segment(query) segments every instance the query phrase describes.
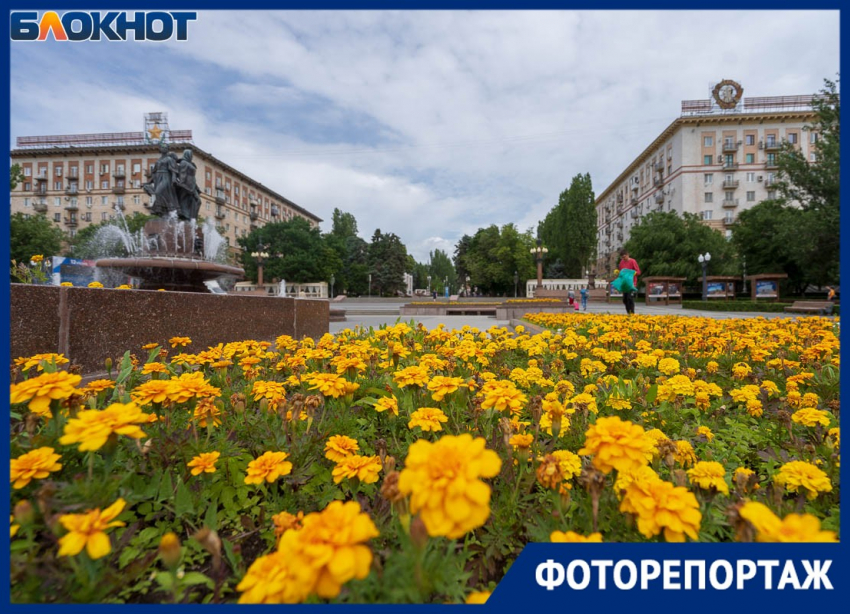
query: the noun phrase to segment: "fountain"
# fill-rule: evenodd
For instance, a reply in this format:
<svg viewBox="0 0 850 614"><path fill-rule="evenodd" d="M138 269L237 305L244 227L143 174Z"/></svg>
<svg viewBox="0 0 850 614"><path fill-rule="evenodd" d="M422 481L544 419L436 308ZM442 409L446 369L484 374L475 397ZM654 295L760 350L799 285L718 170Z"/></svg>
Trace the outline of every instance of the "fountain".
<svg viewBox="0 0 850 614"><path fill-rule="evenodd" d="M192 162L192 151L187 149L179 162L175 154L169 152L167 144L160 142L161 157L155 165L151 180L142 186L151 197L151 211L158 217L147 222L141 231L130 233L122 213L118 210L120 226L107 226L99 230L96 239L106 244L120 244L127 255L123 257L109 257L96 260L95 265L99 271L117 271L139 280L141 289L161 289L194 292L210 292L205 282L225 278L244 278L243 268L226 264L226 242L209 219L199 226L197 217L201 202L199 190L195 182L195 166Z"/></svg>

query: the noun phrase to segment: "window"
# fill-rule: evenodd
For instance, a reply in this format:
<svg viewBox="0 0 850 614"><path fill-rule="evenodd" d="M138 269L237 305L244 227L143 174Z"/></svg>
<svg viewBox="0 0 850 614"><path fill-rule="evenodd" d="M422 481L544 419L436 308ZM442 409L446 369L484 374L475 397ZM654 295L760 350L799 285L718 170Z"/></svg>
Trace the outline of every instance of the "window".
<svg viewBox="0 0 850 614"><path fill-rule="evenodd" d="M810 143L815 145L818 141L818 133L812 132L810 134Z"/></svg>
<svg viewBox="0 0 850 614"><path fill-rule="evenodd" d="M725 194L725 201L728 202L733 202L734 200L734 192L732 191L726 191Z"/></svg>
<svg viewBox="0 0 850 614"><path fill-rule="evenodd" d="M101 174L108 174L109 172L109 164L101 164L100 171Z"/></svg>
<svg viewBox="0 0 850 614"><path fill-rule="evenodd" d="M118 196L117 199L117 203L119 206L123 206L124 204L124 200L123 196Z"/></svg>
<svg viewBox="0 0 850 614"><path fill-rule="evenodd" d="M119 175L123 175L125 170L125 167L122 165L118 165L116 168L116 173Z"/></svg>
<svg viewBox="0 0 850 614"><path fill-rule="evenodd" d="M712 165L713 157L712 155L704 155L704 165Z"/></svg>
<svg viewBox="0 0 850 614"><path fill-rule="evenodd" d="M104 196L102 196L101 199L101 204L102 206L106 206L108 203L108 197Z"/></svg>
<svg viewBox="0 0 850 614"><path fill-rule="evenodd" d="M724 221L727 223L732 223L734 220L734 216L732 212L728 212L725 214Z"/></svg>
<svg viewBox="0 0 850 614"><path fill-rule="evenodd" d="M105 221L109 218L107 218L107 214L106 212L102 212L101 217L101 221Z"/></svg>
<svg viewBox="0 0 850 614"><path fill-rule="evenodd" d="M24 207L30 207L30 198L24 198L23 203Z"/></svg>
<svg viewBox="0 0 850 614"><path fill-rule="evenodd" d="M747 203L748 202L754 202L755 200L755 191L747 191L746 196Z"/></svg>
<svg viewBox="0 0 850 614"><path fill-rule="evenodd" d="M31 183L29 182L24 182L23 185L23 190L25 191L29 191L31 188Z"/></svg>
<svg viewBox="0 0 850 614"><path fill-rule="evenodd" d="M745 136L745 144L748 146L753 146L755 143L755 135L749 134Z"/></svg>
<svg viewBox="0 0 850 614"><path fill-rule="evenodd" d="M61 213L58 213L58 212L54 214L54 221L56 222L60 222L61 220Z"/></svg>
<svg viewBox="0 0 850 614"><path fill-rule="evenodd" d="M135 205L139 205L140 203L140 196L138 195L134 195L133 197L133 201Z"/></svg>
<svg viewBox="0 0 850 614"><path fill-rule="evenodd" d="M78 200L76 197L72 197L69 202L73 206L77 206L78 204Z"/></svg>
<svg viewBox="0 0 850 614"><path fill-rule="evenodd" d="M61 190L63 189L63 185L62 181L56 181L54 184L54 189L57 190Z"/></svg>
<svg viewBox="0 0 850 614"><path fill-rule="evenodd" d="M769 190L767 194L767 198L771 200L775 199L776 197L776 191L774 190Z"/></svg>
<svg viewBox="0 0 850 614"><path fill-rule="evenodd" d="M132 186L135 188L140 188L141 184L141 181L137 179L132 181Z"/></svg>
<svg viewBox="0 0 850 614"><path fill-rule="evenodd" d="M239 196L240 192L239 190L239 186L234 186L234 192L236 196Z"/></svg>
<svg viewBox="0 0 850 614"><path fill-rule="evenodd" d="M668 164L667 169L667 171L668 175L672 174L672 164Z"/></svg>
<svg viewBox="0 0 850 614"><path fill-rule="evenodd" d="M89 174L93 174L94 170L92 169L94 169L93 165L89 164L90 165L86 165L85 170L86 173Z"/></svg>
<svg viewBox="0 0 850 614"><path fill-rule="evenodd" d="M211 189L208 187L206 187L204 191L206 195L211 195Z"/></svg>
<svg viewBox="0 0 850 614"><path fill-rule="evenodd" d="M62 176L63 168L60 166L55 166L54 168L55 176L60 177Z"/></svg>
<svg viewBox="0 0 850 614"><path fill-rule="evenodd" d="M706 173L708 174L704 174L704 185L712 185L713 179L713 174L711 173Z"/></svg>
<svg viewBox="0 0 850 614"><path fill-rule="evenodd" d="M754 172L748 172L746 176L746 180L749 184L756 181L756 176Z"/></svg>
<svg viewBox="0 0 850 614"><path fill-rule="evenodd" d="M727 229L725 232L725 236L727 240L731 240L732 236L732 231L731 229Z"/></svg>
<svg viewBox="0 0 850 614"><path fill-rule="evenodd" d="M713 146L713 137L711 136L704 136L703 139L703 146L705 147L709 147Z"/></svg>
<svg viewBox="0 0 850 614"><path fill-rule="evenodd" d="M101 183L101 188L104 189L108 189L109 187L109 181L107 180L103 180Z"/></svg>
<svg viewBox="0 0 850 614"><path fill-rule="evenodd" d="M746 164L753 164L754 162L754 154L752 153L746 153L745 158Z"/></svg>
<svg viewBox="0 0 850 614"><path fill-rule="evenodd" d="M705 210L703 211L702 212L702 218L704 221L711 220L712 218L712 210Z"/></svg>
<svg viewBox="0 0 850 614"><path fill-rule="evenodd" d="M206 171L206 175L205 175L207 180L209 181L211 179L211 175L210 171Z"/></svg>
<svg viewBox="0 0 850 614"><path fill-rule="evenodd" d="M733 166L734 164L734 154L726 154L725 156L725 160L724 164L728 167Z"/></svg>
<svg viewBox="0 0 850 614"><path fill-rule="evenodd" d="M797 133L788 133L787 138L788 142L792 144L797 144L798 140L798 136Z"/></svg>
<svg viewBox="0 0 850 614"><path fill-rule="evenodd" d="M811 162L815 162L817 159L816 153L815 152L811 152L810 155L810 160Z"/></svg>
<svg viewBox="0 0 850 614"><path fill-rule="evenodd" d="M30 177L31 175L31 168L29 167L24 167L23 169L23 173L25 177ZM811 135L814 136L814 135L815 134Z"/></svg>
<svg viewBox="0 0 850 614"><path fill-rule="evenodd" d="M713 201L713 193L707 191L704 195L704 202L707 203L712 203Z"/></svg>
<svg viewBox="0 0 850 614"><path fill-rule="evenodd" d="M768 135L766 138L766 146L772 147L776 146L776 139L775 135Z"/></svg>
<svg viewBox="0 0 850 614"><path fill-rule="evenodd" d="M137 174L141 172L141 167L140 163L133 163L133 174Z"/></svg>
<svg viewBox="0 0 850 614"><path fill-rule="evenodd" d="M86 205L90 207L93 203L93 200L91 196L87 196L86 199Z"/></svg>
<svg viewBox="0 0 850 614"><path fill-rule="evenodd" d="M768 153L767 156L766 165L769 166L776 166L776 155L772 153Z"/></svg>
<svg viewBox="0 0 850 614"><path fill-rule="evenodd" d="M54 206L61 206L61 197L54 197Z"/></svg>
<svg viewBox="0 0 850 614"><path fill-rule="evenodd" d="M93 183L91 180L87 180L86 182L85 180L85 187L87 190L91 190L93 187Z"/></svg>

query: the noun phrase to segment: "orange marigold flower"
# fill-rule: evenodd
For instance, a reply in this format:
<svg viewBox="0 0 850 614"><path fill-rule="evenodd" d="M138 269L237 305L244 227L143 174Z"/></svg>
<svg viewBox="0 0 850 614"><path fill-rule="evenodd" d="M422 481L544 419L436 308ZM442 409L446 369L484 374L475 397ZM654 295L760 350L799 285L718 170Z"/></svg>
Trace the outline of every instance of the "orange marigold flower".
<svg viewBox="0 0 850 614"><path fill-rule="evenodd" d="M813 464L803 461L792 461L784 464L774 478L775 483L786 488L790 492L796 493L801 489L805 491L808 499L815 499L820 492L832 492L832 486L828 475Z"/></svg>
<svg viewBox="0 0 850 614"><path fill-rule="evenodd" d="M191 339L188 337L182 337L176 336L169 339L168 341L172 348L175 348L179 346L183 347L187 346L191 344Z"/></svg>
<svg viewBox="0 0 850 614"><path fill-rule="evenodd" d="M725 469L719 462L713 461L701 461L696 463L694 467L687 472L690 479L691 483L705 490L709 490L713 489L728 496L729 492L728 486L725 480Z"/></svg>
<svg viewBox="0 0 850 614"><path fill-rule="evenodd" d="M336 463L351 455L355 454L359 449L359 445L356 439L343 435L334 435L329 438L325 446L325 457Z"/></svg>
<svg viewBox="0 0 850 614"><path fill-rule="evenodd" d="M586 537L572 531L563 532L559 531L553 531L550 536L550 542L557 543L602 543L602 538L601 533L598 532L592 533Z"/></svg>
<svg viewBox="0 0 850 614"><path fill-rule="evenodd" d="M149 422L150 416L142 412L140 408L134 403L113 403L103 410L87 410L79 412L76 417L69 420L64 429L64 434L58 441L64 445L79 443L80 452L98 450L105 444L112 434L123 435L138 439L147 436L137 424Z"/></svg>
<svg viewBox="0 0 850 614"><path fill-rule="evenodd" d="M411 419L407 425L411 429L418 426L424 431L443 431L441 423L448 422L448 417L438 408L425 407L417 410L410 415Z"/></svg>
<svg viewBox="0 0 850 614"><path fill-rule="evenodd" d="M250 462L247 469L247 474L244 480L245 484L259 484L265 481L270 483L275 481L278 477L289 475L292 469L292 463L285 460L289 455L285 452L276 452L268 451L256 459Z"/></svg>
<svg viewBox="0 0 850 614"><path fill-rule="evenodd" d="M702 516L697 498L684 487L679 487L660 479L632 481L627 487L620 507L621 511L634 514L637 518L637 528L645 537L650 538L663 532L666 542L684 542L686 535L697 541Z"/></svg>
<svg viewBox="0 0 850 614"><path fill-rule="evenodd" d="M70 374L64 371L59 371L52 373L44 373L36 377L25 380L17 384L11 384L10 401L13 404L28 402L28 410L43 417L52 417L50 406L51 401L66 399L79 392L76 387L82 379L80 375Z"/></svg>
<svg viewBox="0 0 850 614"><path fill-rule="evenodd" d="M106 534L107 529L118 526L125 526L125 522L114 520L124 509L126 502L120 497L117 501L102 511L99 509L89 510L81 514L66 514L59 517L59 522L69 533L59 539L60 548L57 556L74 556L78 554L85 548L90 558L96 560L110 553L112 549L109 538Z"/></svg>
<svg viewBox="0 0 850 614"><path fill-rule="evenodd" d="M214 451L215 452L203 453L194 457L186 464L191 469L191 473L194 477L202 473L215 473L216 469L215 465L220 456L220 452Z"/></svg>
<svg viewBox="0 0 850 614"><path fill-rule="evenodd" d="M334 483L339 483L344 479L350 479L357 478L363 483L368 484L376 482L382 467L379 456L362 456L354 454L345 457L338 461L336 466L332 472Z"/></svg>
<svg viewBox="0 0 850 614"><path fill-rule="evenodd" d="M606 474L615 469L619 471L626 471L639 468L649 463L652 458L654 447L653 440L647 437L643 428L631 422L622 420L618 417L601 417L587 430L585 445L578 453L582 455L593 455L593 463L596 468Z"/></svg>
<svg viewBox="0 0 850 614"><path fill-rule="evenodd" d="M42 479L48 477L51 472L59 471L63 466L57 462L62 456L56 454L53 447L42 447L26 453L10 461L10 478L13 488L18 489L25 487L34 479Z"/></svg>
<svg viewBox="0 0 850 614"><path fill-rule="evenodd" d="M781 520L764 504L748 501L739 510L740 516L752 524L756 531L756 542L783 542L787 543L812 542L839 542L835 532L821 530L821 524L818 518L810 514L790 514Z"/></svg>

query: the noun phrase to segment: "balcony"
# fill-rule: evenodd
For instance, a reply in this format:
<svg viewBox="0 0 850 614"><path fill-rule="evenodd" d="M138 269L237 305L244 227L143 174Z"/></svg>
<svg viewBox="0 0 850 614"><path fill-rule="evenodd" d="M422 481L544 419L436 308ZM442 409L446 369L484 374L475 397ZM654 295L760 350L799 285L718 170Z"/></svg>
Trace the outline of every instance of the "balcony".
<svg viewBox="0 0 850 614"><path fill-rule="evenodd" d="M663 192L657 192L655 195L655 202L658 204L663 204L664 200L665 200L665 196Z"/></svg>
<svg viewBox="0 0 850 614"><path fill-rule="evenodd" d="M216 203L220 205L221 205L225 204L226 200L226 199L225 195L223 191L217 191L215 197Z"/></svg>
<svg viewBox="0 0 850 614"><path fill-rule="evenodd" d="M280 215L280 209L276 206L272 206L271 209L271 216L276 217Z"/></svg>
<svg viewBox="0 0 850 614"><path fill-rule="evenodd" d="M732 180L728 179L723 181L723 188L726 189L737 189L739 186L740 181L738 180Z"/></svg>
<svg viewBox="0 0 850 614"><path fill-rule="evenodd" d="M69 169L68 179L74 179L78 178L78 171L76 167Z"/></svg>
<svg viewBox="0 0 850 614"><path fill-rule="evenodd" d="M43 196L47 194L47 187L45 183L41 183L39 184L34 184L32 189L32 193Z"/></svg>
<svg viewBox="0 0 850 614"><path fill-rule="evenodd" d="M34 177L34 180L40 182L45 182L48 180L48 176L46 172L42 172Z"/></svg>
<svg viewBox="0 0 850 614"><path fill-rule="evenodd" d="M47 213L48 209L48 204L44 201L33 202L33 209L38 213Z"/></svg>
<svg viewBox="0 0 850 614"><path fill-rule="evenodd" d="M730 226L734 224L735 222L735 218L733 217L726 217L722 220L725 226Z"/></svg>
<svg viewBox="0 0 850 614"><path fill-rule="evenodd" d="M252 210L249 215L251 222L256 222L259 218L259 214L256 210Z"/></svg>
<svg viewBox="0 0 850 614"><path fill-rule="evenodd" d="M639 217L639 213L637 209L631 209L630 214L632 219L636 219Z"/></svg>
<svg viewBox="0 0 850 614"><path fill-rule="evenodd" d="M638 197L633 195L630 199L629 204L630 206L634 206L638 204Z"/></svg>
<svg viewBox="0 0 850 614"><path fill-rule="evenodd" d="M617 203L623 203L624 199L623 195L622 193L618 193L616 199Z"/></svg>
<svg viewBox="0 0 850 614"><path fill-rule="evenodd" d="M220 207L216 207L215 217L218 219L225 219L225 210Z"/></svg>
<svg viewBox="0 0 850 614"><path fill-rule="evenodd" d="M659 186L663 184L663 178L660 176L655 176L653 179L653 186Z"/></svg>
<svg viewBox="0 0 850 614"><path fill-rule="evenodd" d="M774 177L772 178L769 177L764 181L764 185L767 187L775 186L778 182L778 179Z"/></svg>
<svg viewBox="0 0 850 614"><path fill-rule="evenodd" d="M723 162L722 168L725 169L737 169L740 165L736 162Z"/></svg>
<svg viewBox="0 0 850 614"><path fill-rule="evenodd" d="M65 205L65 210L68 211L77 211L79 208L78 204L73 202L70 202Z"/></svg>
<svg viewBox="0 0 850 614"><path fill-rule="evenodd" d="M778 163L776 159L770 159L770 158L765 161L765 168L768 169L776 169L779 167Z"/></svg>
<svg viewBox="0 0 850 614"><path fill-rule="evenodd" d="M125 211L126 207L125 203L115 201L112 206L114 210L119 211Z"/></svg>
<svg viewBox="0 0 850 614"><path fill-rule="evenodd" d="M723 142L722 149L723 153L732 153L736 152L741 145L743 141L734 141L728 140Z"/></svg>
<svg viewBox="0 0 850 614"><path fill-rule="evenodd" d="M737 207L739 203L739 199L725 199L721 201L723 209L724 208L732 208Z"/></svg>
<svg viewBox="0 0 850 614"><path fill-rule="evenodd" d="M126 177L124 168L120 167L118 168L117 168L113 174L114 179L115 178L122 178Z"/></svg>
<svg viewBox="0 0 850 614"><path fill-rule="evenodd" d="M78 226L78 220L74 217L66 217L64 221L65 225L69 227L70 228L74 228Z"/></svg>
<svg viewBox="0 0 850 614"><path fill-rule="evenodd" d="M114 194L124 194L125 192L125 185L122 183L113 186L112 190Z"/></svg>
<svg viewBox="0 0 850 614"><path fill-rule="evenodd" d="M778 151L781 146L781 142L776 140L768 140L763 143L763 149L766 151Z"/></svg>
<svg viewBox="0 0 850 614"><path fill-rule="evenodd" d="M618 232L617 235L616 234L618 240L621 241L623 240L624 236L622 232Z"/></svg>
<svg viewBox="0 0 850 614"><path fill-rule="evenodd" d="M71 183L73 184L69 184L65 191L67 195L77 195L79 192L78 187L76 183Z"/></svg>
<svg viewBox="0 0 850 614"><path fill-rule="evenodd" d="M664 170L664 166L663 162L658 161L654 163L652 167L654 171L659 172L663 172Z"/></svg>

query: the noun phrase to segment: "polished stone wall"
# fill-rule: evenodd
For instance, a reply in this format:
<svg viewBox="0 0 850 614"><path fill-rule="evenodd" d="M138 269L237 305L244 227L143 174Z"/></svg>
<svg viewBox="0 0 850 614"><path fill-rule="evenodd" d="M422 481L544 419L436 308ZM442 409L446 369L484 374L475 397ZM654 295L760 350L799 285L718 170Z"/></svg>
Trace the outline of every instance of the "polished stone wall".
<svg viewBox="0 0 850 614"><path fill-rule="evenodd" d="M305 337L318 338L329 331L329 302L322 300L296 299L258 296L242 296L136 290L119 290L11 284L10 313L11 358L46 352L62 353L86 373L102 371L106 357L117 359L127 350L143 357L142 345L155 342L167 347L167 339L177 336L189 337L193 342L182 351L197 352L218 344L249 339L271 341L284 333L298 339Z"/></svg>

